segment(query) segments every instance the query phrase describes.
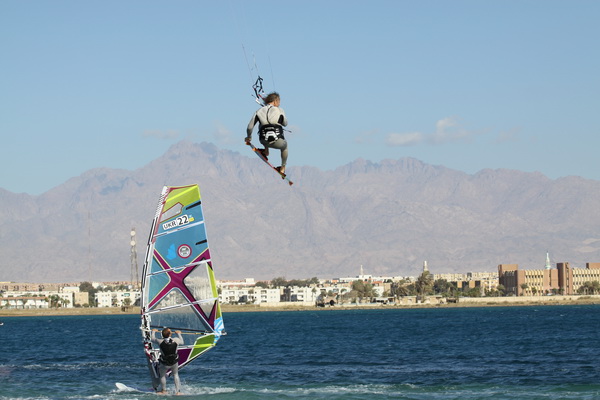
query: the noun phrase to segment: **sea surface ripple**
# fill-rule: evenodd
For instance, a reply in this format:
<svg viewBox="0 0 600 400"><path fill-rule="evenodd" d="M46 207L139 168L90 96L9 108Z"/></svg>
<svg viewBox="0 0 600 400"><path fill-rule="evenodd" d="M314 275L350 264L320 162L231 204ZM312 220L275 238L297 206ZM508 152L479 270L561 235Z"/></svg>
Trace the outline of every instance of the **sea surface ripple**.
<svg viewBox="0 0 600 400"><path fill-rule="evenodd" d="M185 399L420 399L428 400L471 399L600 399L600 305L595 305L505 307L344 310L226 313L224 317L227 334L214 349L180 372ZM155 394L117 390L115 383L120 382L132 387L149 388L149 379L142 347L138 316L134 315L4 317L0 332L0 399L152 399Z"/></svg>

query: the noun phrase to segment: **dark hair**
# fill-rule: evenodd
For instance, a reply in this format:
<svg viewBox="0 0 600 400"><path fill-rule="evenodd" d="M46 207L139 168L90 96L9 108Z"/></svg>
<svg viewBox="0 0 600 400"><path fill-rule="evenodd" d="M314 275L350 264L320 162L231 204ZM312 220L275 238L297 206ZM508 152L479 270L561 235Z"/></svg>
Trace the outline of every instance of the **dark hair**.
<svg viewBox="0 0 600 400"><path fill-rule="evenodd" d="M267 95L264 100L265 104L268 104L273 102L278 99L280 99L280 97L279 93L275 92L272 92Z"/></svg>
<svg viewBox="0 0 600 400"><path fill-rule="evenodd" d="M165 328L162 330L162 334L163 338L168 338L171 334L171 332L169 328Z"/></svg>

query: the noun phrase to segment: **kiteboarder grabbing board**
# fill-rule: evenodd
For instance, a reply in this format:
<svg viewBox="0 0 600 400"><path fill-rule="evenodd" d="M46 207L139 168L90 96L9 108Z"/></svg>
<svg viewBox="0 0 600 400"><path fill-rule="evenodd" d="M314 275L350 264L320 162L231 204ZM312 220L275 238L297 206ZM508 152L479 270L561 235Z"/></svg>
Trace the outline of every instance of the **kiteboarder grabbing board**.
<svg viewBox="0 0 600 400"><path fill-rule="evenodd" d="M268 165L276 172L282 177L280 178L287 180L289 185L293 185L293 182L288 178L286 174L282 173L268 161L268 159L263 155L259 149L255 147L252 143L248 142L247 143L252 149L255 154L264 162Z"/></svg>

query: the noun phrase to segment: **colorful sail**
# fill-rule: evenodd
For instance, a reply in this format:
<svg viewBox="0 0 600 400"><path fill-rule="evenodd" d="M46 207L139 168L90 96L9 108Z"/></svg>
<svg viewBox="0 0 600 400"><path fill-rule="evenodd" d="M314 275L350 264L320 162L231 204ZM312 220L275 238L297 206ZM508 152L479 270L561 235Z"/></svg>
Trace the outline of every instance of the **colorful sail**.
<svg viewBox="0 0 600 400"><path fill-rule="evenodd" d="M223 322L213 268L209 250L199 189L198 185L177 187L164 187L159 202L149 238L146 257L142 275L142 307L141 311L142 323L141 327L147 359L155 390L159 384L157 367L160 354L159 345L161 338L160 330L167 327L174 331L180 331L184 342L178 346L179 368L183 367L202 354L214 347L224 331Z"/></svg>

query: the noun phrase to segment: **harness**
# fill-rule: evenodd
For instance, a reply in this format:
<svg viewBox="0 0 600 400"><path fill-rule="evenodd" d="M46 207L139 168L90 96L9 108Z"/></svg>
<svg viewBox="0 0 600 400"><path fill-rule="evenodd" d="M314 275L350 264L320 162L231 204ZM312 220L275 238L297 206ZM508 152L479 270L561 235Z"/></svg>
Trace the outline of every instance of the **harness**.
<svg viewBox="0 0 600 400"><path fill-rule="evenodd" d="M160 344L161 354L159 361L164 364L168 366L174 365L179 359L177 352L177 343L170 338L166 339Z"/></svg>
<svg viewBox="0 0 600 400"><path fill-rule="evenodd" d="M266 115L267 124L261 124L258 131L259 133L259 139L264 142L271 143L279 139L285 139L283 133L283 127L278 124L271 124L269 120L269 112L273 106L269 106L267 110Z"/></svg>
<svg viewBox="0 0 600 400"><path fill-rule="evenodd" d="M271 143L279 139L284 139L283 131L281 125L271 124L268 124L259 126L259 132L260 140L269 143Z"/></svg>

